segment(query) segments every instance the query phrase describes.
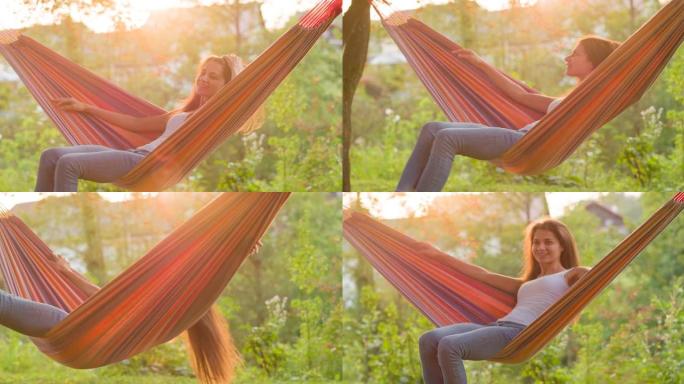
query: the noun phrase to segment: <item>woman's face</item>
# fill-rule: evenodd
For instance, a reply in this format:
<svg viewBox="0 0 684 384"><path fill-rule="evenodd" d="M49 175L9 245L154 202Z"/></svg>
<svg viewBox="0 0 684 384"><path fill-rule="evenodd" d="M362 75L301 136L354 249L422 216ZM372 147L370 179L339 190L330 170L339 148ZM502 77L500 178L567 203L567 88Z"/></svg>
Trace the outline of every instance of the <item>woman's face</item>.
<svg viewBox="0 0 684 384"><path fill-rule="evenodd" d="M576 48L573 51L570 55L565 58L565 60L567 67L566 74L569 76L578 77L581 79L587 76L594 68L593 64L591 63L587 54L582 44L577 44Z"/></svg>
<svg viewBox="0 0 684 384"><path fill-rule="evenodd" d="M196 85L196 93L202 97L210 97L217 93L219 89L221 89L226 82L223 73L223 69L220 64L213 60L208 60L203 66L196 80L195 87Z"/></svg>
<svg viewBox="0 0 684 384"><path fill-rule="evenodd" d="M536 229L532 238L532 255L539 264L550 265L548 264L560 263L563 249L558 239L552 231L544 229Z"/></svg>

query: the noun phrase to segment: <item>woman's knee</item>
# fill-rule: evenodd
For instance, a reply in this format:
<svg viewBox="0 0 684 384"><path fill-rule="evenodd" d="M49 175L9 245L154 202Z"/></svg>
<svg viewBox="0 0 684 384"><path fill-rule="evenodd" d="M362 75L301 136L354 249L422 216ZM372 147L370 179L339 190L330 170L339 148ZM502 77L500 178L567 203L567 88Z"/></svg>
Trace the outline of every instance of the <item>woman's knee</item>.
<svg viewBox="0 0 684 384"><path fill-rule="evenodd" d="M419 350L422 352L435 351L439 343L439 338L435 331L429 331L419 336Z"/></svg>
<svg viewBox="0 0 684 384"><path fill-rule="evenodd" d="M48 148L41 153L40 160L40 166L54 165L58 161L62 154L59 148Z"/></svg>
<svg viewBox="0 0 684 384"><path fill-rule="evenodd" d="M56 307L54 307L54 320L58 323L65 319L68 315L68 312L65 311L60 308Z"/></svg>
<svg viewBox="0 0 684 384"><path fill-rule="evenodd" d="M452 156L456 154L461 154L463 151L463 140L460 136L458 130L442 130L435 135L435 140L433 146L433 151L439 152L440 154Z"/></svg>
<svg viewBox="0 0 684 384"><path fill-rule="evenodd" d="M11 296L7 293L1 290L0 291L0 316L5 313L11 310Z"/></svg>
<svg viewBox="0 0 684 384"><path fill-rule="evenodd" d="M452 358L456 357L463 358L467 352L465 343L463 343L459 335L454 335L449 337L446 337L439 341L437 348L437 353L439 361L446 361L446 359Z"/></svg>
<svg viewBox="0 0 684 384"><path fill-rule="evenodd" d="M80 165L76 157L77 156L65 155L58 158L56 163L55 170L56 175L63 175L67 174L72 175L80 175Z"/></svg>
<svg viewBox="0 0 684 384"><path fill-rule="evenodd" d="M442 131L442 123L438 122L429 122L425 124L424 124L421 129L421 136L427 136L429 137L434 138L441 129Z"/></svg>
<svg viewBox="0 0 684 384"><path fill-rule="evenodd" d="M441 142L452 143L461 139L460 131L457 129L452 129L450 130L440 130L440 131L436 133L435 138L438 142Z"/></svg>

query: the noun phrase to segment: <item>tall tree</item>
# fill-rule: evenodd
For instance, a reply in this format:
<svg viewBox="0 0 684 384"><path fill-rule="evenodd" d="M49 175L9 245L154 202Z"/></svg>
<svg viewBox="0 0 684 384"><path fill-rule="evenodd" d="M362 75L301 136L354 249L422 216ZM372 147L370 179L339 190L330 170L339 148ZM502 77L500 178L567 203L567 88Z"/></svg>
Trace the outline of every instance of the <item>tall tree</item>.
<svg viewBox="0 0 684 384"><path fill-rule="evenodd" d="M352 124L352 107L354 95L363 72L367 57L370 32L370 5L368 0L353 0L350 7L343 17L343 42L344 46L343 59L343 143L342 151L343 165L343 191L351 191L350 172L350 152Z"/></svg>
<svg viewBox="0 0 684 384"><path fill-rule="evenodd" d="M103 245L97 211L101 202L101 198L96 193L76 193L81 212L82 225L86 247L83 256L88 272L94 276L99 285L107 281L107 274L103 251Z"/></svg>
<svg viewBox="0 0 684 384"><path fill-rule="evenodd" d="M234 29L235 45L236 52L241 53L242 42L243 38L242 37L241 21L242 13L241 0L235 0L233 6Z"/></svg>

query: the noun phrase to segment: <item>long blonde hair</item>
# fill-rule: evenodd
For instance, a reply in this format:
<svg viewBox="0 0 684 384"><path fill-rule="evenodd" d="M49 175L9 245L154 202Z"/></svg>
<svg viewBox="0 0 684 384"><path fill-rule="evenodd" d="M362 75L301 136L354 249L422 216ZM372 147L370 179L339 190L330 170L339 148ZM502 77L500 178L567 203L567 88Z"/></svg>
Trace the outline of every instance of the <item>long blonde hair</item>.
<svg viewBox="0 0 684 384"><path fill-rule="evenodd" d="M532 253L532 245L535 232L540 229L547 230L553 233L563 250L561 254L561 263L564 268L569 269L579 265L579 252L573 235L565 224L557 220L546 217L531 222L525 229L523 259L524 265L521 277L523 281L527 281L535 279L540 275L541 269L539 264L534 257Z"/></svg>
<svg viewBox="0 0 684 384"><path fill-rule="evenodd" d="M191 364L200 383L206 384L221 383L230 383L234 376L236 368L242 361L235 347L226 321L216 307L213 306L200 320L187 330L187 342L189 349Z"/></svg>
<svg viewBox="0 0 684 384"><path fill-rule="evenodd" d="M224 84L226 84L235 78L246 66L244 60L238 56L233 54L221 56L210 56L201 61L197 69L190 95L182 102L180 107L174 109L174 112L195 112L200 106L200 97L197 93L196 88L196 82L204 67L209 62L215 62L221 66L224 80ZM265 119L265 112L262 105L238 131L244 134L247 134L261 127Z"/></svg>

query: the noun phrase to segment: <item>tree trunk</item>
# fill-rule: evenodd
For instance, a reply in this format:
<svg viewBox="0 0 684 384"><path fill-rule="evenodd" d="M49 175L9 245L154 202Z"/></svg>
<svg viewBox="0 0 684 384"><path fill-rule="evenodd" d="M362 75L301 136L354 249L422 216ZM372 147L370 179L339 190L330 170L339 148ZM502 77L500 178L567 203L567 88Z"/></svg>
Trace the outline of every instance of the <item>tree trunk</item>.
<svg viewBox="0 0 684 384"><path fill-rule="evenodd" d="M352 130L352 106L354 94L361 78L367 57L370 31L370 6L367 0L354 0L343 18L343 41L344 45L343 60L343 146L342 150L343 168L343 191L351 191L350 174L350 150Z"/></svg>
<svg viewBox="0 0 684 384"><path fill-rule="evenodd" d="M82 223L86 241L86 249L83 256L88 272L96 278L98 284L100 285L107 281L107 276L104 259L101 234L96 214L98 198L95 194L87 193L77 193L78 199L81 210Z"/></svg>
<svg viewBox="0 0 684 384"><path fill-rule="evenodd" d="M241 48L242 46L241 20L242 8L240 0L235 0L233 8L234 8L234 23L235 45L235 51L238 55L242 54Z"/></svg>

